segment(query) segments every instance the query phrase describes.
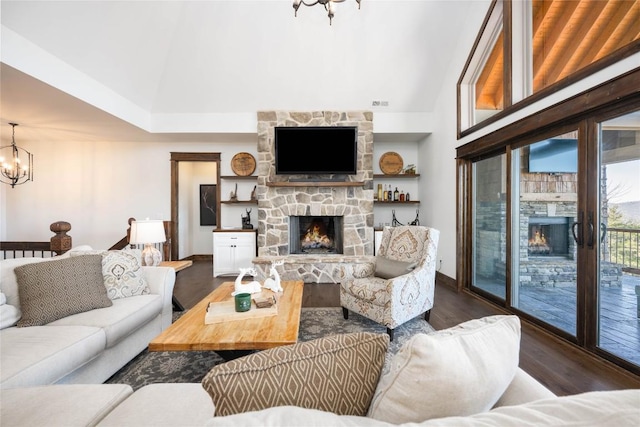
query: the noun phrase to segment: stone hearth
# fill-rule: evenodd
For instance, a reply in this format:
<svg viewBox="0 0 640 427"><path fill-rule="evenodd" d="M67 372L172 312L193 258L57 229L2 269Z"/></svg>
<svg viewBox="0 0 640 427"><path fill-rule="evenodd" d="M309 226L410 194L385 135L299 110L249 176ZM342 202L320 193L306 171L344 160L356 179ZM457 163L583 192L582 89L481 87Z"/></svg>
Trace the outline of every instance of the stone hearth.
<svg viewBox="0 0 640 427"><path fill-rule="evenodd" d="M285 264L278 269L285 280L302 278L308 283L329 282L339 282L372 260L374 247L373 218L373 114L369 112L339 112L331 111L299 112L267 111L258 113L258 182L256 194L258 201L258 258L253 261L258 270L266 275L270 262L285 258ZM302 183L293 181L306 177L302 175L276 175L274 153L274 126L358 126L358 141L357 174L347 176L345 180L332 185L333 176L328 175L323 183ZM342 216L342 254L290 254L290 235L289 216ZM301 147L301 154L307 152L308 147Z"/></svg>

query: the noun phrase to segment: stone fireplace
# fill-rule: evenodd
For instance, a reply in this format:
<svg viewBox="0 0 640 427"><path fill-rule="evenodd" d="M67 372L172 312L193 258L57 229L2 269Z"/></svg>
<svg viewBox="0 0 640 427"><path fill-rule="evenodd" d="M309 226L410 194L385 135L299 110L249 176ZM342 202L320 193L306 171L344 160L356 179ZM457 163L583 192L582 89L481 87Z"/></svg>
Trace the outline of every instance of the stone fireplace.
<svg viewBox="0 0 640 427"><path fill-rule="evenodd" d="M530 217L528 229L528 254L529 258L536 257L569 257L571 244L570 243L570 221L573 218L565 217Z"/></svg>
<svg viewBox="0 0 640 427"><path fill-rule="evenodd" d="M343 254L343 216L289 216L289 233L290 237L289 250L290 254L311 254L315 255L338 254Z"/></svg>
<svg viewBox="0 0 640 427"><path fill-rule="evenodd" d="M258 182L256 194L258 202L258 232L257 237L258 255L253 264L265 275L271 262L282 259L286 262L279 269L283 280L301 279L308 283L339 282L366 263L370 262L374 252L373 210L373 114L369 112L346 112L326 111L304 112L267 111L258 113ZM274 147L274 130L276 126L358 126L357 157L357 174L339 178L331 175L316 177L312 180L302 175L276 175L275 170ZM314 218L318 227L333 234L317 232L332 240L332 245L325 245L326 241L322 236L312 236L309 242L303 245L308 226L313 226Z"/></svg>

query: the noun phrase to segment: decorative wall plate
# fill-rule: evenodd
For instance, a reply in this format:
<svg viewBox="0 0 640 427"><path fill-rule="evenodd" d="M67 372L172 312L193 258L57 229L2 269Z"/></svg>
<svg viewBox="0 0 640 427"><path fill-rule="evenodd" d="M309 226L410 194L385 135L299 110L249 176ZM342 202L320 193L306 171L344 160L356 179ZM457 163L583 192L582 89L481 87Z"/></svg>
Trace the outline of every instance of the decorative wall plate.
<svg viewBox="0 0 640 427"><path fill-rule="evenodd" d="M398 153L394 152L386 152L380 157L379 164L381 170L384 174L391 175L395 175L400 173L403 169L403 159Z"/></svg>
<svg viewBox="0 0 640 427"><path fill-rule="evenodd" d="M244 152L239 152L233 156L231 162L231 166L232 170L236 175L241 176L248 176L252 174L255 170L256 166L256 161L254 157L250 153Z"/></svg>

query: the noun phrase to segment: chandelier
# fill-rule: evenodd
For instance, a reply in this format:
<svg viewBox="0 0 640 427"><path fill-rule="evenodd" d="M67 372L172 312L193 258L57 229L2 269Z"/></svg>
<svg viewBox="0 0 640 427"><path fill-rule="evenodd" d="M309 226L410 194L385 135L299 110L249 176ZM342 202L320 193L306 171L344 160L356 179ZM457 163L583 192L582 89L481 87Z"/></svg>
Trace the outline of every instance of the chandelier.
<svg viewBox="0 0 640 427"><path fill-rule="evenodd" d="M297 12L301 4L303 4L306 6L313 6L317 4L323 5L325 9L328 13L329 20L331 25L334 15L335 7L335 3L340 3L346 0L317 0L308 2L304 0L294 0L293 2L294 14L297 18ZM361 0L355 0L358 4L358 9L360 9Z"/></svg>
<svg viewBox="0 0 640 427"><path fill-rule="evenodd" d="M10 184L12 188L28 181L33 180L33 155L24 149L16 146L15 139L15 127L19 125L15 123L9 123L12 127L12 141L11 145L0 147L0 181L6 184Z"/></svg>

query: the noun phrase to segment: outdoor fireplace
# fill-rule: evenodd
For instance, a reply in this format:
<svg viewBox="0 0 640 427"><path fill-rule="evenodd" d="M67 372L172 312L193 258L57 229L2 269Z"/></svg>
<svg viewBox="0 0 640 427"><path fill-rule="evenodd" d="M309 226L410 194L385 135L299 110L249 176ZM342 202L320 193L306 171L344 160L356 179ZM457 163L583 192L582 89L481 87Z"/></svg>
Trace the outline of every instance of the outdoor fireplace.
<svg viewBox="0 0 640 427"><path fill-rule="evenodd" d="M570 236L570 230L569 228L570 218L566 217L529 217L528 240L528 255L531 257L568 257L570 246L569 242Z"/></svg>
<svg viewBox="0 0 640 427"><path fill-rule="evenodd" d="M339 216L289 216L289 232L290 236L289 251L290 254L343 254L343 217Z"/></svg>

